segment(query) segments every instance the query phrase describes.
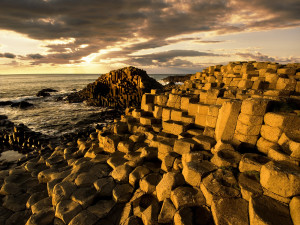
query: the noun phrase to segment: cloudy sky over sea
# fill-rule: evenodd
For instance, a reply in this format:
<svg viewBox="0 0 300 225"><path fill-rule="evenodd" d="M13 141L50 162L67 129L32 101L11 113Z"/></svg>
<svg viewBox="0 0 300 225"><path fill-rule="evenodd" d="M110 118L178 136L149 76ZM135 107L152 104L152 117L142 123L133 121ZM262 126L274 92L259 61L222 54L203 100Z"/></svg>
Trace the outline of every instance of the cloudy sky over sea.
<svg viewBox="0 0 300 225"><path fill-rule="evenodd" d="M0 74L33 73L104 73L124 66L131 65L145 69L149 73L189 73L198 71L211 64L225 64L231 61L241 60L274 61L282 63L300 62L300 0L143 0L24 0L0 0Z"/></svg>

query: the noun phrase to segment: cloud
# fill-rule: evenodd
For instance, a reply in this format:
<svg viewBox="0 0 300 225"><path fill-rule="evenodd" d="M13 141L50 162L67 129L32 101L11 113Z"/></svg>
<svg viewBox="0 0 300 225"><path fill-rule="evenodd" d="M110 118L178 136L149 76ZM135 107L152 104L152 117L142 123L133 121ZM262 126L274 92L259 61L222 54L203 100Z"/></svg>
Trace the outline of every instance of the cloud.
<svg viewBox="0 0 300 225"><path fill-rule="evenodd" d="M257 54L251 53L236 53L236 55L240 56L245 59L249 60L262 61L267 61L274 62L277 60L273 57L271 57L263 54L259 52L255 53Z"/></svg>
<svg viewBox="0 0 300 225"><path fill-rule="evenodd" d="M44 56L40 54L29 54L26 56L32 59L40 59L44 58Z"/></svg>
<svg viewBox="0 0 300 225"><path fill-rule="evenodd" d="M149 66L155 66L184 67L194 67L199 65L195 64L188 60L186 60L181 58L190 57L217 56L222 56L220 55L211 53L203 52L192 50L169 50L171 51L167 51L150 54L138 55L132 56L127 60L123 61L123 63L130 64L130 65Z"/></svg>
<svg viewBox="0 0 300 225"><path fill-rule="evenodd" d="M248 1L244 0L212 0L208 1L196 0L177 1L173 0L113 0L109 1L87 0L50 0L46 1L36 0L24 0L20 1L0 0L1 11L0 16L0 29L11 30L24 34L31 38L41 40L63 40L74 39L72 43L60 44L47 44L48 53L29 55L20 59L31 60L36 64L68 64L72 62L81 62L82 58L94 53L117 46L121 46L120 52L113 52L105 56L112 57L116 54L129 60L143 61L140 57L130 57L137 51L145 49L153 49L183 41L192 41L196 43L213 44L222 42L217 40L204 40L197 38L187 38L171 39L177 36L203 32L213 31L220 34L246 31L255 29L261 30L294 26L300 26L300 4L298 0L279 1L259 0ZM145 56L149 62L150 56ZM83 49L82 45L88 46ZM128 46L128 42L133 44Z"/></svg>
<svg viewBox="0 0 300 225"><path fill-rule="evenodd" d="M249 53L237 53L235 54L247 60L264 61L275 62L284 63L282 64L291 63L298 63L300 62L300 58L298 57L290 56L292 57L274 57L263 54L259 52L254 52L256 53L247 52Z"/></svg>
<svg viewBox="0 0 300 225"><path fill-rule="evenodd" d="M11 53L0 53L0 58L8 58L12 59L16 58L16 55Z"/></svg>

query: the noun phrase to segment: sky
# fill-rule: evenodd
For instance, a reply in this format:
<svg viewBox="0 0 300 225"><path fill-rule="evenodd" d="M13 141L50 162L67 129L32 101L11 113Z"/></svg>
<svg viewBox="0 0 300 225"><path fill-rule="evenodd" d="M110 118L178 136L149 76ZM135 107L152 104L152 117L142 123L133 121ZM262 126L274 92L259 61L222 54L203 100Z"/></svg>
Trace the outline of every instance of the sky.
<svg viewBox="0 0 300 225"><path fill-rule="evenodd" d="M229 61L263 61L278 62L283 64L300 62L300 0L162 0L13 0L0 0L0 74L96 73L106 73L111 70L129 66L134 66L145 70L149 73L187 74L199 71L208 66L218 64L226 65Z"/></svg>

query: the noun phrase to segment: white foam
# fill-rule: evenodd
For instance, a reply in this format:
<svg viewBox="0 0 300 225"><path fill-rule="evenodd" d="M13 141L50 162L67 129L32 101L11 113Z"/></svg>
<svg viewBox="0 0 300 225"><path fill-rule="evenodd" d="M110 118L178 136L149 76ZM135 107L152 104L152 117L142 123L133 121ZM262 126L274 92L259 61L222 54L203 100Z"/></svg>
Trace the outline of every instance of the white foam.
<svg viewBox="0 0 300 225"><path fill-rule="evenodd" d="M17 161L23 157L24 157L24 155L16 151L12 150L7 150L9 151L2 152L0 157L0 161L5 161L10 162Z"/></svg>

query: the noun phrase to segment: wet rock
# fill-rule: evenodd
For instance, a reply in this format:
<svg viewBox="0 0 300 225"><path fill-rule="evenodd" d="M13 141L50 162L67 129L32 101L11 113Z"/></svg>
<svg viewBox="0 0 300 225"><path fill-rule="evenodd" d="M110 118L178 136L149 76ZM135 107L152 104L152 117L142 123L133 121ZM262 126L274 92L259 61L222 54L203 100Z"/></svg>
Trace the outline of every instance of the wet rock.
<svg viewBox="0 0 300 225"><path fill-rule="evenodd" d="M26 109L34 106L34 105L30 103L25 101L22 101L17 103L13 103L12 102L11 107L15 108Z"/></svg>
<svg viewBox="0 0 300 225"><path fill-rule="evenodd" d="M50 96L51 91L52 92L56 92L58 91L50 88L45 88L47 89L43 89L39 91L36 95L36 96L41 97L45 97Z"/></svg>

